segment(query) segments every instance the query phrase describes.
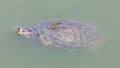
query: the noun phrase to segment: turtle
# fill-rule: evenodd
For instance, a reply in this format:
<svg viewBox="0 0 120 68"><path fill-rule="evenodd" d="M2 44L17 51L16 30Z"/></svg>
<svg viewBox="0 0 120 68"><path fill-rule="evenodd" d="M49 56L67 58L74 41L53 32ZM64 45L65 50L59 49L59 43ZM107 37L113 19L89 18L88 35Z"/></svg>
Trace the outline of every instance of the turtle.
<svg viewBox="0 0 120 68"><path fill-rule="evenodd" d="M90 25L76 21L68 20L51 20L49 21L44 21L37 24L33 26L29 27L25 27L17 26L17 34L21 36L23 36L29 38L34 38L38 39L39 42L47 46L51 46L59 48L75 49L86 49L95 48L101 45L102 42L103 44L104 37L102 33L94 27Z"/></svg>

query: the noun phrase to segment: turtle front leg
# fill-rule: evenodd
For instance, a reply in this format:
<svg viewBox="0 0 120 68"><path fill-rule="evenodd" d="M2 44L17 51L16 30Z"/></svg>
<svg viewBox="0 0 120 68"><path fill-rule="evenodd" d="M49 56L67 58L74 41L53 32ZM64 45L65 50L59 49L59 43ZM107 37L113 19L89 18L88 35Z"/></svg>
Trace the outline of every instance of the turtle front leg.
<svg viewBox="0 0 120 68"><path fill-rule="evenodd" d="M52 41L49 40L45 40L45 38L42 34L40 37L40 38L43 44L45 44L47 46L52 44Z"/></svg>

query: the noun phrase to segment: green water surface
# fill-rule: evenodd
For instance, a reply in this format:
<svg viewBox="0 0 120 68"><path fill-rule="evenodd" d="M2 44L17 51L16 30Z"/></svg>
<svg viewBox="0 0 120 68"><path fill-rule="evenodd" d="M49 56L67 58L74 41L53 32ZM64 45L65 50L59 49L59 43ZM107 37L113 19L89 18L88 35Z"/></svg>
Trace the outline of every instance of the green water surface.
<svg viewBox="0 0 120 68"><path fill-rule="evenodd" d="M0 68L120 68L120 12L120 0L0 0ZM26 39L17 35L15 32L14 27L18 25L25 26L30 26L36 24L40 21L48 20L52 20L50 19L71 20L75 20L81 22L86 22L86 23L99 25L100 27L105 33L108 37L110 37L108 41L106 41L102 47L96 50L91 52L79 51L70 51L62 49L51 48L43 46L44 45L37 43L38 42L34 39Z"/></svg>

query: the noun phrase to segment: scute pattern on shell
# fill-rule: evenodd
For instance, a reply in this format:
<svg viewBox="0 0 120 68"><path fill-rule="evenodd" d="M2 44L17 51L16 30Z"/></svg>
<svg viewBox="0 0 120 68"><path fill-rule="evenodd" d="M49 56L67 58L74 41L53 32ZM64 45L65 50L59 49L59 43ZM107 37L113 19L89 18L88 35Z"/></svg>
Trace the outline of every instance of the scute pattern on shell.
<svg viewBox="0 0 120 68"><path fill-rule="evenodd" d="M100 46L98 45L104 41L102 41L103 39L102 34L95 28L89 25L82 23L81 23L74 21L66 20L62 20L64 21L50 21L44 22L41 24L34 26L35 27L39 30L40 34L40 40L41 40L43 44L48 45L59 47L68 48L90 48Z"/></svg>

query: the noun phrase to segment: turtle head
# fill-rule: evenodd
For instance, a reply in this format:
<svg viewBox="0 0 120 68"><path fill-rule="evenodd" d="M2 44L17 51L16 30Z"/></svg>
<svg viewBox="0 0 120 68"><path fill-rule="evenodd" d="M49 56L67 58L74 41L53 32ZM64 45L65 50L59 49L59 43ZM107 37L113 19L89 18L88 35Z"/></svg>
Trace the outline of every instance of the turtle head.
<svg viewBox="0 0 120 68"><path fill-rule="evenodd" d="M16 29L17 29L17 33L19 36L23 36L27 38L31 37L32 35L32 31L28 28L21 27L17 26Z"/></svg>

